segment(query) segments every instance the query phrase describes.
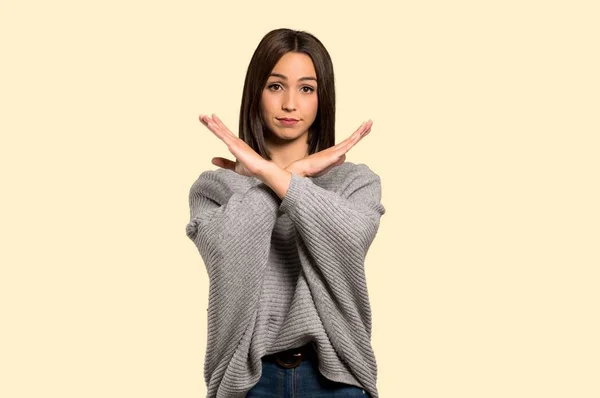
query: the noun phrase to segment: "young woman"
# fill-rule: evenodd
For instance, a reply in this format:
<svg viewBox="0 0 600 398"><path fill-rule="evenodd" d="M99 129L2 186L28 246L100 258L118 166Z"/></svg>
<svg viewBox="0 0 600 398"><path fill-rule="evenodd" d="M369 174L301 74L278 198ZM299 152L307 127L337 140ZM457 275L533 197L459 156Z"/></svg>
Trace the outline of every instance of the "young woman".
<svg viewBox="0 0 600 398"><path fill-rule="evenodd" d="M260 42L249 64L243 91L238 138L216 116L200 115L200 122L225 144L235 160L216 157L211 160L219 169L203 171L190 189L190 220L186 229L187 236L194 241L203 259L210 279L207 344L204 371L208 397L377 397L377 365L371 345L371 312L364 270L364 259L378 229L380 218L386 211L381 201L381 179L367 165L345 162L345 154L371 131L372 121L364 122L350 137L335 145L335 96L333 66L328 52L319 40L307 32L279 29L268 33Z"/></svg>

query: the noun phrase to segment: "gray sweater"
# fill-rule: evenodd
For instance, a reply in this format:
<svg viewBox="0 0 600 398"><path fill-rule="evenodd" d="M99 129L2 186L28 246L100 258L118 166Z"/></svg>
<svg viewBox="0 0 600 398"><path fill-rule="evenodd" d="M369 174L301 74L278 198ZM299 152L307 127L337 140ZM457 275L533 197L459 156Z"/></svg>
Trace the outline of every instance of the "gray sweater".
<svg viewBox="0 0 600 398"><path fill-rule="evenodd" d="M209 292L207 322L207 344L204 366L204 376L207 387L207 398L242 398L260 380L262 369L261 356L311 343L318 352L320 372L328 379L361 387L377 398L377 365L371 343L371 310L364 268L366 254L378 230L380 218L386 211L381 202L381 178L366 165L346 162L317 177L302 177L294 173L283 201L265 183L254 177L247 177L222 168L202 172L189 191L190 219L185 232L196 245L205 265L209 279Z"/></svg>

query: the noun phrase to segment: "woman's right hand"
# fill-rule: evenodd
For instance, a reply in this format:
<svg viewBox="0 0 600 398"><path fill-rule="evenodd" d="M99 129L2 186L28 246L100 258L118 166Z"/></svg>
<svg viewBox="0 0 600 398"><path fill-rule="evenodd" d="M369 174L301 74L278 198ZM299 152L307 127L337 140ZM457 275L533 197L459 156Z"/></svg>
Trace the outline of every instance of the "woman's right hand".
<svg viewBox="0 0 600 398"><path fill-rule="evenodd" d="M253 176L258 177L259 172L265 168L269 162L257 153L245 142L230 131L217 116L213 112L212 117L207 115L200 115L198 120L227 145L228 149L236 159L236 162L222 157L213 157L212 164L222 168L226 168L234 171L239 174L246 176Z"/></svg>

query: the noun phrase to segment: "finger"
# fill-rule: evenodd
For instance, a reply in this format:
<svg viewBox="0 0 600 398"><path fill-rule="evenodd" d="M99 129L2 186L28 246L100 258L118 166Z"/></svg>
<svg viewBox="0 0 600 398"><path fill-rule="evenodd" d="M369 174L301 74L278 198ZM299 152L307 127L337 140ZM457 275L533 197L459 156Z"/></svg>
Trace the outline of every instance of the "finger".
<svg viewBox="0 0 600 398"><path fill-rule="evenodd" d="M366 125L365 129L362 134L363 137L368 134L371 130L373 123L371 120L369 120L367 126Z"/></svg>
<svg viewBox="0 0 600 398"><path fill-rule="evenodd" d="M369 126L362 132L361 137L362 138L363 138L371 132L372 122L371 122Z"/></svg>
<svg viewBox="0 0 600 398"><path fill-rule="evenodd" d="M357 143L361 139L367 134L370 129L370 125L369 122L365 122L350 136L339 144L339 149L345 153Z"/></svg>
<svg viewBox="0 0 600 398"><path fill-rule="evenodd" d="M235 162L232 161L228 159L220 157L214 157L211 162L215 165L219 167L228 169L233 170L235 170Z"/></svg>
<svg viewBox="0 0 600 398"><path fill-rule="evenodd" d="M353 141L358 141L365 133L369 129L370 129L371 124L370 120L366 122L363 122L355 132L343 141L337 145L341 147L343 147L349 144Z"/></svg>
<svg viewBox="0 0 600 398"><path fill-rule="evenodd" d="M367 128L368 126L368 122L363 122L359 127L349 138L351 139L361 135Z"/></svg>
<svg viewBox="0 0 600 398"><path fill-rule="evenodd" d="M211 120L211 117L209 115L205 114L201 114L199 115L199 119L203 124L207 124L207 122Z"/></svg>
<svg viewBox="0 0 600 398"><path fill-rule="evenodd" d="M209 125L209 123L211 120L209 116L207 115L201 114L199 117L200 122L206 127L210 129L212 132L212 128Z"/></svg>
<svg viewBox="0 0 600 398"><path fill-rule="evenodd" d="M371 128L373 123L371 120L369 120L363 124L361 129L360 127L350 139L354 139L354 141L353 145L357 143L360 139L364 138L371 130Z"/></svg>
<svg viewBox="0 0 600 398"><path fill-rule="evenodd" d="M203 124L220 139L228 145L230 145L232 137L235 138L226 128L221 127L214 119L209 116L205 115L201 115L200 119Z"/></svg>
<svg viewBox="0 0 600 398"><path fill-rule="evenodd" d="M218 125L228 133L233 136L235 137L235 136L225 125L216 114L213 114L213 118Z"/></svg>
<svg viewBox="0 0 600 398"><path fill-rule="evenodd" d="M343 150L346 145L351 141L357 139L362 134L364 123L354 132L354 133L345 139L341 142L329 148L330 149L334 151Z"/></svg>
<svg viewBox="0 0 600 398"><path fill-rule="evenodd" d="M359 137L362 137L370 132L372 125L372 121L370 120L366 122L365 123L362 127L358 133Z"/></svg>
<svg viewBox="0 0 600 398"><path fill-rule="evenodd" d="M213 113L210 119L209 123L214 132L219 134L219 138L221 138L228 146L232 144L232 142L238 139L223 123L217 116Z"/></svg>
<svg viewBox="0 0 600 398"><path fill-rule="evenodd" d="M336 150L342 153L346 153L362 139L372 131L370 127L371 123L367 123L363 129L362 129L344 141L340 144L340 148Z"/></svg>
<svg viewBox="0 0 600 398"><path fill-rule="evenodd" d="M205 116L205 120L207 124L207 128L209 126L213 129L218 131L221 133L225 133L232 134L231 132L215 114L214 113L210 116Z"/></svg>
<svg viewBox="0 0 600 398"><path fill-rule="evenodd" d="M204 114L200 114L199 117L200 122L204 125L206 126L206 121L204 120L206 116Z"/></svg>

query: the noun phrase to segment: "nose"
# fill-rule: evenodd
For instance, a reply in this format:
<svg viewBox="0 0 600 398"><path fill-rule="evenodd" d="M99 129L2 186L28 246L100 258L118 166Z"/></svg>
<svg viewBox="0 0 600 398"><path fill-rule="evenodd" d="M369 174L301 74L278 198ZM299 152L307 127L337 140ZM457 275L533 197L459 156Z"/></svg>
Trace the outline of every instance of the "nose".
<svg viewBox="0 0 600 398"><path fill-rule="evenodd" d="M286 92L283 97L282 108L283 110L290 111L294 111L296 110L295 103L295 99L294 95L291 90Z"/></svg>

